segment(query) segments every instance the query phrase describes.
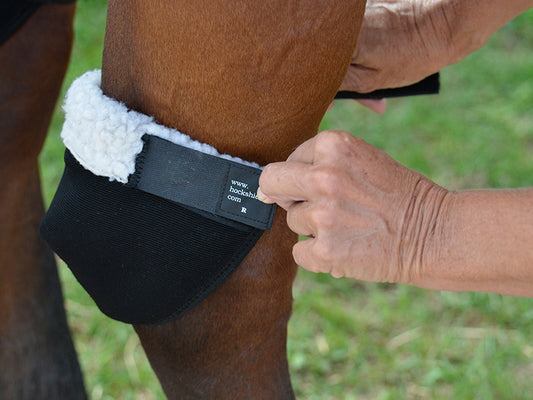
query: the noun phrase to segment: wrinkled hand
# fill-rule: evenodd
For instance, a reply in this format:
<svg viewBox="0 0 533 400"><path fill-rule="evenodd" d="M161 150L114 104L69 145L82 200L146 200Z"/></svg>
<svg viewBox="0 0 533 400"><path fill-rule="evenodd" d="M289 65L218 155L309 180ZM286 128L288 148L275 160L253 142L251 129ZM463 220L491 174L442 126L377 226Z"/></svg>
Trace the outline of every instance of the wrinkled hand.
<svg viewBox="0 0 533 400"><path fill-rule="evenodd" d="M410 0L406 1L390 0L368 0L362 27L355 52L346 76L341 86L341 90L354 90L360 92L369 92L379 89L405 86L416 82L438 71L451 62L452 58L450 41L453 36L453 14L449 5L453 1L435 0Z"/></svg>
<svg viewBox="0 0 533 400"><path fill-rule="evenodd" d="M264 170L260 178L259 198L266 202L276 202L287 211L287 224L296 233L310 238L296 244L293 249L293 257L298 264L311 271L331 273L334 277L350 277L367 281L411 283L415 275L420 273L426 237L430 234L440 199L445 195L446 191L416 172L402 166L382 151L345 132L335 131L326 131L309 140L296 149L286 162L269 164Z"/></svg>
<svg viewBox="0 0 533 400"><path fill-rule="evenodd" d="M468 1L452 0L367 0L366 10L356 49L344 80L339 90L350 90L364 93L380 89L406 86L415 83L447 66L458 62L484 45L494 32L521 13L533 7L533 0L472 0ZM380 114L385 110L386 104L371 102L365 105Z"/></svg>

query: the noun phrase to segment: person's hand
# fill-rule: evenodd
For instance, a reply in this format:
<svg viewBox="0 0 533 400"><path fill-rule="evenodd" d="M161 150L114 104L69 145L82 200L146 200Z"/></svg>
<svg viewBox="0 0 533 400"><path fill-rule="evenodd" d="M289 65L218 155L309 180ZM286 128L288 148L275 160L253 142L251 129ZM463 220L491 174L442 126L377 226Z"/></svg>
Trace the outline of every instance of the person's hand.
<svg viewBox="0 0 533 400"><path fill-rule="evenodd" d="M309 140L296 149L286 162L267 165L260 178L259 198L266 202L276 202L287 211L287 221L290 228L296 233L310 238L295 244L293 251L294 260L309 271L330 273L335 277L350 277L363 280L409 283L420 273L425 250L439 214L440 205L447 192L420 174L399 164L382 151L345 132L335 131L326 131Z"/></svg>
<svg viewBox="0 0 533 400"><path fill-rule="evenodd" d="M415 83L437 71L449 63L449 35L444 14L439 18L438 1L427 2L423 0L400 1L394 0L368 0L362 27L354 54L346 75L339 90L349 90L364 93L380 89L399 87ZM378 100L355 100L378 114L384 114L388 105L384 99Z"/></svg>
<svg viewBox="0 0 533 400"><path fill-rule="evenodd" d="M471 53L482 47L494 32L521 13L533 6L533 0L473 0L469 1L449 0L367 0L365 15L355 51L346 75L339 89L365 93L380 89L400 87L415 83L447 66L458 62ZM380 114L386 110L385 100L357 100L363 105Z"/></svg>
<svg viewBox="0 0 533 400"><path fill-rule="evenodd" d="M365 15L355 51L349 69L339 90L351 90L364 93L379 89L399 87L413 84L451 64L458 62L471 53L482 47L494 32L521 13L533 6L533 0L473 0L469 1L447 0L367 0Z"/></svg>
<svg viewBox="0 0 533 400"><path fill-rule="evenodd" d="M346 76L340 90L353 90L364 93L379 89L405 86L419 81L425 77L431 75L450 63L452 46L451 40L453 36L454 19L452 1L414 0L405 1L391 0L368 0L362 27L355 52Z"/></svg>

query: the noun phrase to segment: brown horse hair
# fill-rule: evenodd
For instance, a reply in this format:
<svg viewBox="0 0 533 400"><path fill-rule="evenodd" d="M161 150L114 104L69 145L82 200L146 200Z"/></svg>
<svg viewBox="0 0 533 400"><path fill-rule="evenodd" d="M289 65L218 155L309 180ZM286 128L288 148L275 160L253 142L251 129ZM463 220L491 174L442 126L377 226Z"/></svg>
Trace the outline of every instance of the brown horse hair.
<svg viewBox="0 0 533 400"><path fill-rule="evenodd" d="M72 24L75 5L46 4L42 6L8 39L0 47L0 158L0 399L70 399L74 400L86 398L82 376L66 320L61 290L53 254L38 236L37 229L44 212L37 165L37 158L44 140L69 60L72 41Z"/></svg>
<svg viewBox="0 0 533 400"><path fill-rule="evenodd" d="M123 102L130 108L154 116L157 121L216 147L219 151L263 164L285 159L298 144L316 134L320 120L340 85L355 47L364 12L365 0L274 1L260 2L255 0L213 1L160 0L147 2L139 0L121 1L109 0L101 86L105 94ZM201 304L178 320L156 327L135 327L143 346L167 396L172 399L294 399L289 377L286 355L287 325L291 311L292 298L291 287L297 270L290 253L296 238L285 225L283 212L278 210L273 229L265 234L233 275Z"/></svg>

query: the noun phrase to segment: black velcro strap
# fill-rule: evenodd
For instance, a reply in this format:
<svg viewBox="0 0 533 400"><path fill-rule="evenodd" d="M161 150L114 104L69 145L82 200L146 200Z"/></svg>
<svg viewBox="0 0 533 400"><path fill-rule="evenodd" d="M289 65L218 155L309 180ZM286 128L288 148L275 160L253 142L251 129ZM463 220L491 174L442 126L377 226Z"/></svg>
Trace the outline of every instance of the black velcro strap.
<svg viewBox="0 0 533 400"><path fill-rule="evenodd" d="M136 161L136 170L129 180L127 185L185 206L197 209L263 230L267 230L271 228L276 206L262 203L258 200L256 196L261 169L240 164L236 162L200 152L151 135L143 135L144 146Z"/></svg>
<svg viewBox="0 0 533 400"><path fill-rule="evenodd" d="M341 91L336 94L335 99L377 99L398 97L418 95L438 94L440 89L439 73L436 73L414 84L407 86L398 88L382 89L367 93L360 93L353 91Z"/></svg>

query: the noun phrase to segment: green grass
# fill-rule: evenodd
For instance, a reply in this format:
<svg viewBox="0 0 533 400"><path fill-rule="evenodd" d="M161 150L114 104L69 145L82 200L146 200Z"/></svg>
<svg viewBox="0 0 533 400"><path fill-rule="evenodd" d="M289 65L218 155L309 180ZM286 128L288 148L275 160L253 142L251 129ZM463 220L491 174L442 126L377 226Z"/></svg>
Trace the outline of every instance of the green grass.
<svg viewBox="0 0 533 400"><path fill-rule="evenodd" d="M298 399L530 399L533 394L533 300L486 294L433 292L405 286L360 283L344 279L338 280L300 270L294 287L295 305L289 328L288 350L293 382ZM386 115L378 116L350 101L338 101L333 110L326 115L321 128L345 129L381 148L408 167L418 170L448 189L532 186L533 180L533 9L502 29L483 49L456 65L442 70L442 93L437 96L390 100ZM61 266L68 315L91 399L164 399L163 394L131 327L105 318L95 307L66 268ZM76 22L76 41L65 87L84 71L100 67L105 20L105 2L101 0L80 0ZM44 196L50 201L62 171L62 146L58 138L63 118L58 107L41 160Z"/></svg>

